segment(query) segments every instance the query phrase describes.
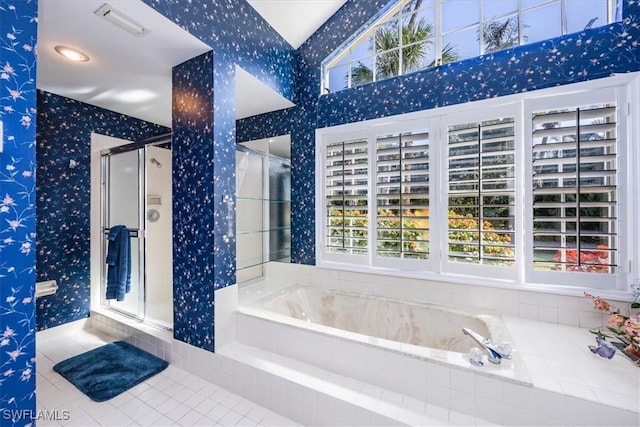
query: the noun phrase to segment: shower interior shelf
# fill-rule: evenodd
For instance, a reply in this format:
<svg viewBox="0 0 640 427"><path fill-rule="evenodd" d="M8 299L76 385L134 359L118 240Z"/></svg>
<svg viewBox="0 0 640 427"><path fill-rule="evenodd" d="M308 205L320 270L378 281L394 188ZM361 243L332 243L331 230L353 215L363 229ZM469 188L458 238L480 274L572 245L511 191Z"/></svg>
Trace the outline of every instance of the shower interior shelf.
<svg viewBox="0 0 640 427"><path fill-rule="evenodd" d="M257 240L264 242L266 238L268 246L270 241L278 235L286 234L290 234L290 222L288 221L290 209L290 200L247 197L242 197L238 196L236 199L238 211L245 209L253 210L256 214L267 212L271 213L272 215L263 216L262 227L256 228L257 227L245 228L239 226L237 230L237 236L255 235ZM262 256L254 257L245 257L237 266L238 269L250 268L271 261L288 257L289 253L283 253L283 248L279 247L275 249L270 248L264 251ZM272 213L282 212L283 210L287 212L286 216L287 220L283 221ZM288 245L285 250L289 250Z"/></svg>

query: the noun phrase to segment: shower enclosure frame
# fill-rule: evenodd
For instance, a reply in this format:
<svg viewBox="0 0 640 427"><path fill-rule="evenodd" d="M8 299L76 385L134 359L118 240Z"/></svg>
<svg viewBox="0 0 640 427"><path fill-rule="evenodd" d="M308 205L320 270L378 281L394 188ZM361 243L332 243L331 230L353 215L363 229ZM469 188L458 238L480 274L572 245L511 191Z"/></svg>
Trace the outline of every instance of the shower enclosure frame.
<svg viewBox="0 0 640 427"><path fill-rule="evenodd" d="M172 328L165 325L146 318L147 304L147 251L146 204L148 181L146 160L148 156L148 147L171 142L172 134L168 133L137 142L107 149L100 151L100 173L101 177L100 188L100 229L101 235L100 256L101 262L100 275L100 303L103 308L113 311L120 315L140 321L161 329L170 330ZM111 156L134 151L137 151L138 167L138 230L130 229L132 239L138 239L138 276L140 291L137 303L137 313L133 313L112 305L106 298L107 266L105 261L107 253L107 236L109 232L110 185L109 164Z"/></svg>
<svg viewBox="0 0 640 427"><path fill-rule="evenodd" d="M261 271L260 275L250 273L251 277L243 280L237 279L240 285L248 284L264 278L264 265L269 262L281 260L280 257L272 259L272 235L274 231L289 229L289 252L286 258L290 258L290 205L291 201L290 190L287 199L274 199L270 189L271 177L271 165L273 161L277 161L291 169L290 159L241 144L237 144L235 148L236 153L241 153L260 159L261 169L261 198L239 196L240 188L236 187L236 204L238 209L242 209L243 202L261 202L261 222L262 226L257 229L243 229L240 225L240 220L236 211L236 248L238 252L238 241L242 235L261 235L261 255L259 260L255 260L243 266L237 261L242 258L237 255L236 264L237 271L247 271L260 267ZM274 228L272 224L271 204L289 203L289 220L287 226ZM236 178L240 172L236 170Z"/></svg>

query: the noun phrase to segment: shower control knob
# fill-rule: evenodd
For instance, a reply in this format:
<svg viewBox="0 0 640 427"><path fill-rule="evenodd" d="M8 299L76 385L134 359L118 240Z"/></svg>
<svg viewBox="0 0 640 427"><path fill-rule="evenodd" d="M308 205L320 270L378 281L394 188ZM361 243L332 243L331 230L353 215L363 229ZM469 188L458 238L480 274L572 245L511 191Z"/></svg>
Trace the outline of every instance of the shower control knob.
<svg viewBox="0 0 640 427"><path fill-rule="evenodd" d="M147 212L147 220L152 223L156 222L159 220L160 216L160 214L158 210L156 209L149 209Z"/></svg>

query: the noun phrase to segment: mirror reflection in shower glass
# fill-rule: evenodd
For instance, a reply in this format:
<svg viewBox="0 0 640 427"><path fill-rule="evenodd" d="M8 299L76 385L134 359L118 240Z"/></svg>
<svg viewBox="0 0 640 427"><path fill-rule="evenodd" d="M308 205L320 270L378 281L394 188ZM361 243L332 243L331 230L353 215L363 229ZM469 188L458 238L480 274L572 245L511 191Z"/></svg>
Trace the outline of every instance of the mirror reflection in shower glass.
<svg viewBox="0 0 640 427"><path fill-rule="evenodd" d="M139 155L138 150L131 151L120 153L109 156L108 215L108 227L116 225L124 225L131 229L139 229L139 180Z"/></svg>
<svg viewBox="0 0 640 427"><path fill-rule="evenodd" d="M269 230L269 250L268 261L290 262L291 246L291 225L290 221L291 191L291 169L289 159L285 159L274 156L270 156L269 161L269 219L270 223Z"/></svg>
<svg viewBox="0 0 640 427"><path fill-rule="evenodd" d="M108 306L126 314L140 318L144 317L144 292L143 288L144 280L144 261L137 232L140 228L140 193L141 189L140 182L140 150L133 150L120 153L111 154L106 157L108 171L106 185L107 204L105 226L109 228L118 225L123 225L133 231L130 241L131 245L131 290L125 297L124 301L108 300ZM108 239L105 238L104 253L106 257L108 246ZM105 267L104 284L106 286L106 265Z"/></svg>
<svg viewBox="0 0 640 427"><path fill-rule="evenodd" d="M238 284L263 276L264 264L271 261L290 262L291 244L291 185L290 148L290 135L247 142L238 145L236 152L236 252L237 260L236 267Z"/></svg>

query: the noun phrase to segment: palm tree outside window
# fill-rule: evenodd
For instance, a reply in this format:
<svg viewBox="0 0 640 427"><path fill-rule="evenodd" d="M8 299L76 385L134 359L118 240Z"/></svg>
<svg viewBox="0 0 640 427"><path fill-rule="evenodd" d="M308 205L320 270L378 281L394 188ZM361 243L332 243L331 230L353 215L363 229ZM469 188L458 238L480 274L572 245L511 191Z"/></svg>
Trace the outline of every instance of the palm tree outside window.
<svg viewBox="0 0 640 427"><path fill-rule="evenodd" d="M349 39L323 62L322 93L328 93L425 69L443 64L494 52L610 23L620 18L616 13L616 6L621 0L592 0L586 8L583 0L399 0L395 5L382 11L374 22L363 28Z"/></svg>

